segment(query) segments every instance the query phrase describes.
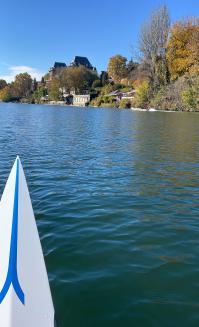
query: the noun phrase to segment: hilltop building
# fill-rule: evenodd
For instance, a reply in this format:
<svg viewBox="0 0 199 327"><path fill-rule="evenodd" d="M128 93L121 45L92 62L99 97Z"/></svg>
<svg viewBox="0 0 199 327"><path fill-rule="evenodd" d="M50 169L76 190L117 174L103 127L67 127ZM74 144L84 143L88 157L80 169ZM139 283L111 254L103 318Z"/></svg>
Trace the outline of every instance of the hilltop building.
<svg viewBox="0 0 199 327"><path fill-rule="evenodd" d="M52 66L49 70L49 80L51 81L56 75L57 70L61 69L66 68L66 64L64 63L59 62L55 62L53 68Z"/></svg>
<svg viewBox="0 0 199 327"><path fill-rule="evenodd" d="M83 66L87 68L92 70L96 70L97 69L93 67L87 57L77 56L75 56L75 57L71 63L70 63L69 67L76 67ZM55 62L53 68L52 66L49 70L49 81L56 77L56 74L58 70L66 68L68 66L64 63L60 62Z"/></svg>
<svg viewBox="0 0 199 327"><path fill-rule="evenodd" d="M88 57L75 56L75 57L71 63L70 66L76 67L83 66L87 68L92 70L96 70L97 69L93 67L87 58Z"/></svg>
<svg viewBox="0 0 199 327"><path fill-rule="evenodd" d="M65 68L66 66L66 64L64 63L59 62L55 62L54 67L56 69L61 68Z"/></svg>
<svg viewBox="0 0 199 327"><path fill-rule="evenodd" d="M72 62L67 66L65 63L61 62L55 62L53 67L50 68L48 74L49 75L48 80L45 81L47 88L49 87L53 79L54 79L59 75L60 71L68 67L78 67L82 66L85 67L90 70L96 71L96 68L92 66L90 62L87 57L77 56L75 56ZM69 93L63 86L61 89L60 87L60 92L62 95L62 99L65 103L72 104L78 106L87 106L90 101L90 95L88 91L89 90L85 90L80 94L76 94L76 92L72 90L71 89Z"/></svg>

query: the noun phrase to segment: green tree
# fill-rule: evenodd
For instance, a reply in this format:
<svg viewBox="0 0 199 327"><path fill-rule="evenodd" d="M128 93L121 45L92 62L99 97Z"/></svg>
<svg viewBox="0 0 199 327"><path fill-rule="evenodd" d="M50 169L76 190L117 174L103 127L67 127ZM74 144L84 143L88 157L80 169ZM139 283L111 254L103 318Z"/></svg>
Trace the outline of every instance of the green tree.
<svg viewBox="0 0 199 327"><path fill-rule="evenodd" d="M196 99L196 95L195 90L191 87L188 88L188 89L182 92L182 100L187 110L192 110L196 109L197 103Z"/></svg>
<svg viewBox="0 0 199 327"><path fill-rule="evenodd" d="M136 90L136 93L135 98L133 102L133 104L137 107L143 108L147 108L149 104L150 98L150 90L149 83L148 81L144 81Z"/></svg>
<svg viewBox="0 0 199 327"><path fill-rule="evenodd" d="M102 86L101 80L97 79L93 82L92 87L93 88L95 89L96 88L101 88Z"/></svg>
<svg viewBox="0 0 199 327"><path fill-rule="evenodd" d="M32 86L33 91L36 91L38 84L36 80L36 78L34 78L33 83L33 88Z"/></svg>
<svg viewBox="0 0 199 327"><path fill-rule="evenodd" d="M194 77L188 80L188 85L186 89L181 93L183 103L185 106L186 110L192 111L195 110L199 110L199 76L194 76Z"/></svg>
<svg viewBox="0 0 199 327"><path fill-rule="evenodd" d="M108 64L108 73L111 78L112 78L115 83L120 83L123 78L127 77L127 67L126 62L127 64L127 59L124 57L120 55L116 55L112 57L111 57Z"/></svg>
<svg viewBox="0 0 199 327"><path fill-rule="evenodd" d="M51 101L58 101L60 98L60 84L58 80L57 79L53 79L50 85L49 90L49 97Z"/></svg>
<svg viewBox="0 0 199 327"><path fill-rule="evenodd" d="M45 86L43 85L39 85L35 91L32 96L34 102L39 103L41 102L42 97L46 96L47 94L47 90Z"/></svg>
<svg viewBox="0 0 199 327"><path fill-rule="evenodd" d="M123 98L123 100L122 98L119 104L119 108L126 109L130 109L131 107L131 101L132 100L128 99Z"/></svg>
<svg viewBox="0 0 199 327"><path fill-rule="evenodd" d="M105 84L101 89L101 95L106 95L112 92L122 88L122 85L120 84L108 83L110 84Z"/></svg>
<svg viewBox="0 0 199 327"><path fill-rule="evenodd" d="M1 79L0 80L0 90L1 90L7 86L7 82L5 80Z"/></svg>
<svg viewBox="0 0 199 327"><path fill-rule="evenodd" d="M108 78L108 73L106 71L102 71L100 75L100 79L102 86L103 86L108 83L109 77Z"/></svg>

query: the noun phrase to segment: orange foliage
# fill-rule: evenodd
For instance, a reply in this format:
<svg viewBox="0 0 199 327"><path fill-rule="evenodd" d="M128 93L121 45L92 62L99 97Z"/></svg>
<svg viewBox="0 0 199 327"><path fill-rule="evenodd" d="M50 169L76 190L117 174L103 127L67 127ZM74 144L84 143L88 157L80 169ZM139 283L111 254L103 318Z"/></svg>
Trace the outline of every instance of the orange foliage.
<svg viewBox="0 0 199 327"><path fill-rule="evenodd" d="M128 78L125 78L121 79L120 83L123 85L128 86L130 85L130 82Z"/></svg>
<svg viewBox="0 0 199 327"><path fill-rule="evenodd" d="M0 100L5 102L10 101L11 97L12 97L11 88L10 86L8 86L4 87L1 91L0 89Z"/></svg>
<svg viewBox="0 0 199 327"><path fill-rule="evenodd" d="M180 21L174 24L171 29L171 35L168 43L167 52L167 60L172 80L175 80L180 76L184 75L186 73L193 74L197 72L199 68L198 58L199 50L199 20L191 19L187 21Z"/></svg>
<svg viewBox="0 0 199 327"><path fill-rule="evenodd" d="M193 63L193 65L190 70L190 73L195 74L199 74L199 18L196 25L191 39L190 45L191 53L191 59Z"/></svg>

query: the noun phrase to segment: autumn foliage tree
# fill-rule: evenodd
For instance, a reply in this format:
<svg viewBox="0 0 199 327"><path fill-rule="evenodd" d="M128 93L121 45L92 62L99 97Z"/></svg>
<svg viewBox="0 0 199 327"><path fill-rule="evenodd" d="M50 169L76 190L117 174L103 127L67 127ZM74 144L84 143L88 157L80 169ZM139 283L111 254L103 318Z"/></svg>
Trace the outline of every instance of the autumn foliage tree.
<svg viewBox="0 0 199 327"><path fill-rule="evenodd" d="M120 55L116 55L112 57L111 57L108 64L108 73L111 78L112 78L115 83L120 83L122 79L126 77L128 72L127 69L127 58L124 57Z"/></svg>
<svg viewBox="0 0 199 327"><path fill-rule="evenodd" d="M195 22L195 24L193 32L191 39L191 42L190 46L191 50L190 56L190 60L192 63L192 65L190 69L190 73L193 74L199 74L199 20L198 18Z"/></svg>
<svg viewBox="0 0 199 327"><path fill-rule="evenodd" d="M0 100L4 102L8 102L11 101L13 96L12 95L12 90L10 85L6 85L5 87L0 90Z"/></svg>
<svg viewBox="0 0 199 327"><path fill-rule="evenodd" d="M175 80L179 77L187 73L192 74L199 72L199 20L190 19L186 21L180 21L174 24L171 29L171 35L168 43L167 52L167 58L169 69L171 75L171 79Z"/></svg>
<svg viewBox="0 0 199 327"><path fill-rule="evenodd" d="M62 70L62 71L60 75L60 82L62 87L63 87L70 92L71 91L75 91L76 93L80 93L80 94L92 86L93 82L98 79L96 72L89 69L83 66L78 66L80 67L68 67Z"/></svg>
<svg viewBox="0 0 199 327"><path fill-rule="evenodd" d="M16 74L15 80L12 86L13 95L16 97L20 98L24 97L28 97L32 91L32 84L33 82L31 76L27 73L21 73L17 75Z"/></svg>

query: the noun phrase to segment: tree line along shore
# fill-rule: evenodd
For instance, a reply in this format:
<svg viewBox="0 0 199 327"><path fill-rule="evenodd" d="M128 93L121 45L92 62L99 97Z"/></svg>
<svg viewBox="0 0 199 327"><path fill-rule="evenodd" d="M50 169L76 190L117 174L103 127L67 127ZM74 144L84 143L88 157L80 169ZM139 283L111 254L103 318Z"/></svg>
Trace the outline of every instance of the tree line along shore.
<svg viewBox="0 0 199 327"><path fill-rule="evenodd" d="M171 24L168 8L166 6L162 6L153 13L148 21L141 27L139 36L138 53L135 59L128 60L124 56L117 54L109 59L107 70L100 73L100 75L85 57L78 57L68 66L62 63L56 63L40 81L36 81L27 73L22 73L16 76L12 83L8 83L4 80L0 80L0 100L6 102L43 103L58 103L99 107L120 108L141 108L145 109L152 108L163 110L192 111L199 111L199 18L195 17L183 19Z"/></svg>

